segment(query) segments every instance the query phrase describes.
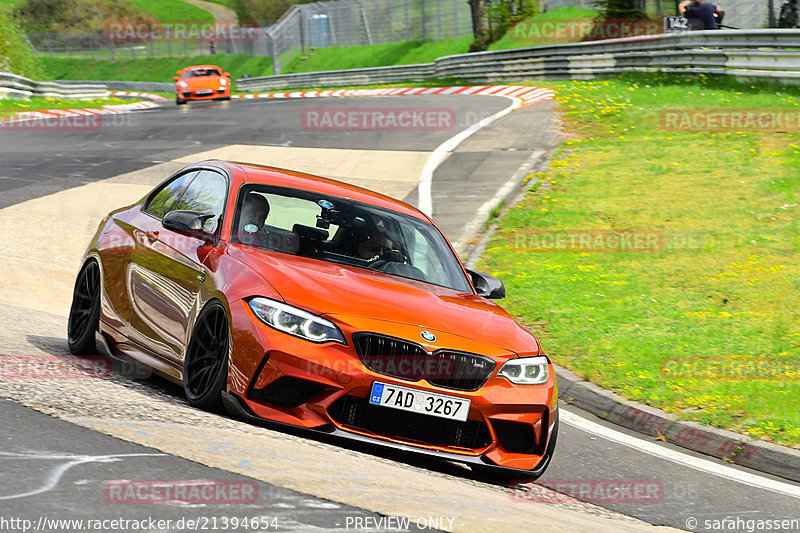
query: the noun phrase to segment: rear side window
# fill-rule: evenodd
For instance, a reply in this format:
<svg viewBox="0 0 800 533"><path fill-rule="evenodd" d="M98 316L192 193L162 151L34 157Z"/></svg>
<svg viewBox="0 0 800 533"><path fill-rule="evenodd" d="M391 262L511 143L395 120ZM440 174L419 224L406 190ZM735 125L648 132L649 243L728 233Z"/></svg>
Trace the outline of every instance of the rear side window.
<svg viewBox="0 0 800 533"><path fill-rule="evenodd" d="M162 220L169 211L174 210L173 206L183 193L191 179L198 174L198 171L192 171L177 177L161 187L161 189L151 196L144 208L146 212Z"/></svg>
<svg viewBox="0 0 800 533"><path fill-rule="evenodd" d="M224 176L216 172L206 170L202 170L191 182L177 203L175 203L171 210L187 210L196 211L215 215L206 221L203 230L214 235L220 226L222 219L227 192L227 181Z"/></svg>

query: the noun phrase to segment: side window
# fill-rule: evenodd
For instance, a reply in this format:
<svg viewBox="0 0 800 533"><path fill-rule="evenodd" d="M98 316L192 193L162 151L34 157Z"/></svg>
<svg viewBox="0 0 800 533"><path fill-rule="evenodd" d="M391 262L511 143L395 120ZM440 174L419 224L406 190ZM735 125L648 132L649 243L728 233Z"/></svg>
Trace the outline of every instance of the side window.
<svg viewBox="0 0 800 533"><path fill-rule="evenodd" d="M157 192L150 199L144 208L145 211L162 220L165 214L174 209L173 206L193 177L197 175L199 171L191 171L176 178L165 185Z"/></svg>
<svg viewBox="0 0 800 533"><path fill-rule="evenodd" d="M220 174L214 171L202 170L191 182L180 199L171 210L188 210L197 211L215 215L206 221L203 230L209 233L215 234L221 223L228 188L226 179Z"/></svg>

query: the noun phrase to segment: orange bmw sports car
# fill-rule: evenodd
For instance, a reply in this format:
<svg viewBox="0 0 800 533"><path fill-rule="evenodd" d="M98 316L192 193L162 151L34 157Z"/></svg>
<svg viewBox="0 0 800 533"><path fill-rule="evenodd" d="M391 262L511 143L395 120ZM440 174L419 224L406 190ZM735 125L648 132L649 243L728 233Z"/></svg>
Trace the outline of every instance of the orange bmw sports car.
<svg viewBox="0 0 800 533"><path fill-rule="evenodd" d="M506 475L541 476L553 455L558 431L557 390L554 369L535 338L490 299L503 298L506 289L495 277L465 269L448 241L429 217L405 203L346 183L286 170L241 163L206 161L185 168L162 183L138 203L114 211L104 218L89 246L75 286L68 327L69 348L75 354L96 353L97 348L116 357L131 357L182 386L191 405L208 410L223 406L232 414L253 420L270 421L435 456Z"/></svg>
<svg viewBox="0 0 800 533"><path fill-rule="evenodd" d="M188 66L177 72L178 76L174 78L176 82L176 104L181 105L190 100L230 100L231 85L229 72L224 72L220 67L212 65Z"/></svg>

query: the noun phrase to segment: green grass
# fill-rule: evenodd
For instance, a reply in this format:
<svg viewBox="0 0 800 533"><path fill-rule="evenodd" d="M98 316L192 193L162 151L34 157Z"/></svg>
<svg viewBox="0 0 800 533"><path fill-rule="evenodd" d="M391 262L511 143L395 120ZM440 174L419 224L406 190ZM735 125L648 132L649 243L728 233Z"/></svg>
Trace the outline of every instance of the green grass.
<svg viewBox="0 0 800 533"><path fill-rule="evenodd" d="M127 1L152 14L160 21L179 21L192 22L203 21L210 22L215 19L209 12L191 4L186 3L182 0L127 0Z"/></svg>
<svg viewBox="0 0 800 533"><path fill-rule="evenodd" d="M102 61L98 60L42 58L45 70L53 80L66 79L121 81L145 81L172 82L177 70L196 64L217 64L232 74L232 80L236 80L246 73L256 76L271 73L271 60L267 57L251 57L243 55L218 55L216 56L203 56L192 58L163 58L143 60Z"/></svg>
<svg viewBox="0 0 800 533"><path fill-rule="evenodd" d="M136 100L125 100L117 98L90 100L70 100L34 97L29 100L5 99L0 99L0 118L8 117L17 113L31 111L55 109L88 108L100 108L107 105L130 103Z"/></svg>
<svg viewBox="0 0 800 533"><path fill-rule="evenodd" d="M272 60L267 57L251 57L243 55L217 55L183 58L123 59L113 61L106 59L43 57L46 72L54 79L149 81L171 81L175 71L190 64L208 63L217 64L231 72L235 80L245 73L254 77L272 75ZM281 70L282 74L353 68L361 68L394 64L409 64L429 62L442 55L466 52L471 38L463 38L448 41L403 43L343 49L331 48L309 50L305 56L296 56L290 61L286 61ZM118 51L117 58L123 54ZM288 52L284 57L293 55Z"/></svg>
<svg viewBox="0 0 800 533"><path fill-rule="evenodd" d="M433 62L437 57L468 52L471 37L462 38L431 42L416 41L379 45L343 48L335 47L307 50L305 55L296 57L281 69L281 74L375 67L393 65L401 65Z"/></svg>
<svg viewBox="0 0 800 533"><path fill-rule="evenodd" d="M557 152L548 170L537 176L540 186L504 214L479 266L507 283L509 296L504 306L537 335L554 361L623 396L671 411L680 417L786 444L800 446L800 259L800 132L729 130L712 131L672 131L661 126L661 113L667 110L800 110L800 93L797 88L744 85L702 77L692 79L653 74L603 80L540 83L555 88L569 138ZM580 250L565 253L533 238L537 232L562 232L579 237L594 231L625 231L642 235L661 235L658 246L645 253Z"/></svg>
<svg viewBox="0 0 800 533"><path fill-rule="evenodd" d="M233 0L204 0L211 3L213 3L218 4L229 8L234 9Z"/></svg>
<svg viewBox="0 0 800 533"><path fill-rule="evenodd" d="M526 19L519 24L517 29L512 28L500 39L489 46L489 50L500 50L562 43L569 41L579 41L580 39L577 33L565 32L567 36L576 38L552 40L554 39L536 39L532 29L537 27L544 38L550 34L542 23L570 22L575 24L588 23L599 13L594 10L573 6L565 6Z"/></svg>
<svg viewBox="0 0 800 533"><path fill-rule="evenodd" d="M0 6L0 72L9 72L19 75L34 78L40 78L43 74L43 69L40 60L35 55L26 41L24 33L10 14L10 9Z"/></svg>

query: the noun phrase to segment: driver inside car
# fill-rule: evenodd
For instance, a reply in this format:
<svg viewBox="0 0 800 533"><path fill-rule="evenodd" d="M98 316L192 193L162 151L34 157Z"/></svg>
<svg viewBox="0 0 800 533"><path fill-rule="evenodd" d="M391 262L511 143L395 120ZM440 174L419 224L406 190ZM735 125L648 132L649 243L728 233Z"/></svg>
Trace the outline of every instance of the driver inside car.
<svg viewBox="0 0 800 533"><path fill-rule="evenodd" d="M376 227L373 226L371 230L367 232L365 238L358 243L358 258L369 260L375 260L388 251L392 250L393 242L388 236Z"/></svg>
<svg viewBox="0 0 800 533"><path fill-rule="evenodd" d="M264 228L266 219L270 211L270 206L268 201L264 196L252 192L245 197L240 217L239 226L239 240L241 243L253 246L264 245L267 238L266 230Z"/></svg>

